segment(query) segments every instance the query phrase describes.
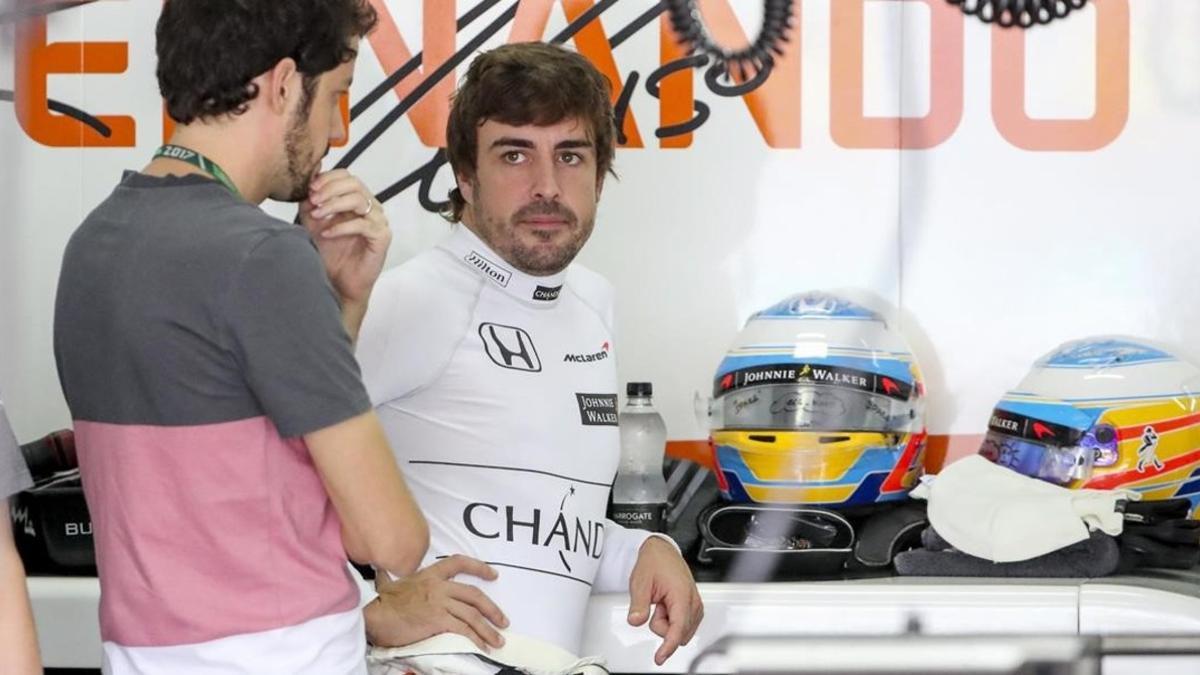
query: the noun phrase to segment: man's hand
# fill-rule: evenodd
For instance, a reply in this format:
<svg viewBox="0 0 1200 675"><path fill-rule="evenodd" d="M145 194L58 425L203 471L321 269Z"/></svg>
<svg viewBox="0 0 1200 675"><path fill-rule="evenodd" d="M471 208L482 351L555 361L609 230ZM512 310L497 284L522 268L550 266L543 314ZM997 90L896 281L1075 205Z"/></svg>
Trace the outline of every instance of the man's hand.
<svg viewBox="0 0 1200 675"><path fill-rule="evenodd" d="M391 240L391 234L382 206L360 180L342 168L318 175L311 184L309 197L300 204L299 221L311 234L317 246L332 284L344 304L365 306L371 290L382 269Z"/></svg>
<svg viewBox="0 0 1200 675"><path fill-rule="evenodd" d="M655 608L649 629L664 639L654 658L656 665L662 665L680 645L689 643L703 618L703 604L689 569L674 547L657 537L651 537L642 544L637 561L630 577L630 591L631 599L628 623L634 626L644 625L650 615L650 605L654 604Z"/></svg>
<svg viewBox="0 0 1200 675"><path fill-rule="evenodd" d="M376 588L380 596L365 607L364 612L368 638L373 645L385 647L405 646L442 633L456 633L468 637L481 649L503 646L503 639L494 626L508 627L508 620L497 606L479 588L452 581L457 574L466 574L487 580L498 578L496 571L481 561L463 555L453 555L397 581L390 581L382 570L376 577Z"/></svg>

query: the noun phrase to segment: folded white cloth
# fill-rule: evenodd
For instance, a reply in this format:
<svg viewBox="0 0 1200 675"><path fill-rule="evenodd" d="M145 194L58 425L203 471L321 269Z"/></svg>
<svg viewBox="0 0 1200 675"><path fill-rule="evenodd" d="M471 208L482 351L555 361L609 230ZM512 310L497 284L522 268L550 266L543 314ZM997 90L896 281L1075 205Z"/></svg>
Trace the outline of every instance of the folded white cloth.
<svg viewBox="0 0 1200 675"><path fill-rule="evenodd" d="M1061 549L1089 538L1089 528L1114 536L1122 533L1123 517L1115 508L1119 500L1137 501L1142 497L1139 493L1126 490L1069 489L1021 474L974 454L955 462L913 490L912 497L928 500L928 519L936 532L952 546L963 553L995 562L1023 561Z"/></svg>
<svg viewBox="0 0 1200 675"><path fill-rule="evenodd" d="M478 648L470 639L458 634L444 633L404 647L390 648L370 648L367 657L369 672L374 675L493 675L502 668L507 666L531 675L608 675L602 657L578 657L555 645L533 638L501 630L505 643L502 647L485 651Z"/></svg>

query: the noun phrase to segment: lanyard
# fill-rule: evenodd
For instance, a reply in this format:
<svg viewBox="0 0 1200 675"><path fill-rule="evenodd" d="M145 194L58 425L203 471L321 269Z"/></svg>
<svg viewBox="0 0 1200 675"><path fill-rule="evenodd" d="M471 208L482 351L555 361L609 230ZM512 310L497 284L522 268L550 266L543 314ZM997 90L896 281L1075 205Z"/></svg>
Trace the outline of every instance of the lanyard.
<svg viewBox="0 0 1200 675"><path fill-rule="evenodd" d="M158 148L154 153L155 158L164 157L181 161L188 163L211 175L228 189L236 196L240 197L240 193L233 182L220 166L200 153L178 145L167 144Z"/></svg>

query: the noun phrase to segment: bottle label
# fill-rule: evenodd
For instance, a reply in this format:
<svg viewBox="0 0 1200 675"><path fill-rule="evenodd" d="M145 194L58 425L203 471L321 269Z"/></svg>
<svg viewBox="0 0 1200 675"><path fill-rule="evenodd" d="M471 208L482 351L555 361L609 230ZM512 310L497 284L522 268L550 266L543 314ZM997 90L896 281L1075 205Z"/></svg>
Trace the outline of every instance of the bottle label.
<svg viewBox="0 0 1200 675"><path fill-rule="evenodd" d="M625 504L613 503L610 513L610 518L618 524L628 528L639 529L657 532L665 532L665 504Z"/></svg>

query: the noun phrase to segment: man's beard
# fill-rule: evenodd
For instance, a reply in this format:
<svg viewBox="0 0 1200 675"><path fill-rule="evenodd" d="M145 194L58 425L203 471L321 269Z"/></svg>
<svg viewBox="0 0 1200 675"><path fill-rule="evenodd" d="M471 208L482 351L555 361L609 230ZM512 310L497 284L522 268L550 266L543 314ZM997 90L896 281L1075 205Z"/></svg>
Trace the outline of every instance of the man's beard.
<svg viewBox="0 0 1200 675"><path fill-rule="evenodd" d="M297 114L293 119L285 136L285 145L287 181L285 196L281 201L292 202L299 202L307 198L310 184L318 172L320 165L320 160L314 161L312 148L307 146L306 140L307 134L305 116Z"/></svg>
<svg viewBox="0 0 1200 675"><path fill-rule="evenodd" d="M508 247L503 247L503 242L488 242L494 245L508 249L496 251L503 255L507 261L521 271L534 276L546 276L558 273L570 264L586 242L594 224L594 218L581 223L576 215L568 208L555 202L535 202L521 208L509 218L506 226L499 226L496 220L488 218L486 230L493 233L509 233ZM519 221L537 215L559 216L568 222L569 240L549 250L525 244L517 235ZM544 242L552 240L557 233L547 233L543 236L535 232L534 236ZM476 223L485 215L476 210Z"/></svg>

